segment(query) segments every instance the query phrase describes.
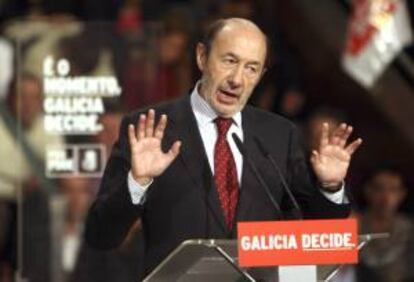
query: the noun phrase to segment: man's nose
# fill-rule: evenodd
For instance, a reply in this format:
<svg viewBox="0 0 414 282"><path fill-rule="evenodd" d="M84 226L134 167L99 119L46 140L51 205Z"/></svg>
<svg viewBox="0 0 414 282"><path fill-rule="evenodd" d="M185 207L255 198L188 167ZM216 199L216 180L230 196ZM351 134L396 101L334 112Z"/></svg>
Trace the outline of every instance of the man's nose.
<svg viewBox="0 0 414 282"><path fill-rule="evenodd" d="M243 75L243 70L242 66L238 66L234 68L229 78L229 83L232 88L237 88L242 85Z"/></svg>

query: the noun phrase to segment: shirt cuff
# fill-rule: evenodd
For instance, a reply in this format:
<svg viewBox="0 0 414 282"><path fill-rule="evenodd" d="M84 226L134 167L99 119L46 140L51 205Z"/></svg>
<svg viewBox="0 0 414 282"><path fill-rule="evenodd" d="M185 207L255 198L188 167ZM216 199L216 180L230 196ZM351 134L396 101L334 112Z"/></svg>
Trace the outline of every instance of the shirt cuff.
<svg viewBox="0 0 414 282"><path fill-rule="evenodd" d="M349 203L349 201L345 193L345 185L343 182L340 190L334 193L330 193L323 191L325 190L320 189L321 192L327 199L336 204L345 204Z"/></svg>
<svg viewBox="0 0 414 282"><path fill-rule="evenodd" d="M133 177L131 171L129 171L128 176L128 188L132 201L132 203L136 205L141 204L143 204L145 199L145 193L148 187L152 184L153 180L153 179L146 185L140 185Z"/></svg>

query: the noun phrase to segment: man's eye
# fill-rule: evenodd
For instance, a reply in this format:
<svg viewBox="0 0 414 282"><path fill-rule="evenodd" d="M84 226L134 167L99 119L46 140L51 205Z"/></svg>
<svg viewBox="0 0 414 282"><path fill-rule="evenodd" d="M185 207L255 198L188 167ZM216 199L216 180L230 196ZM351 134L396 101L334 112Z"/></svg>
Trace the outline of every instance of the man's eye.
<svg viewBox="0 0 414 282"><path fill-rule="evenodd" d="M247 69L250 74L257 74L258 72L258 68L253 66L248 66Z"/></svg>
<svg viewBox="0 0 414 282"><path fill-rule="evenodd" d="M232 58L225 58L224 61L225 64L229 64L229 65L237 63L236 62L236 60Z"/></svg>

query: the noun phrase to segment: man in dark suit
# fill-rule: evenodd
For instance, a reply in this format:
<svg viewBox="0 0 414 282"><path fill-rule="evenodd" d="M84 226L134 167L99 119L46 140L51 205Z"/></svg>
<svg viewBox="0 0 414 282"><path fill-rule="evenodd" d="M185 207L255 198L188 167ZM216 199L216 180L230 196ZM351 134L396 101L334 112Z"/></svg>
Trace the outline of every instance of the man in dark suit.
<svg viewBox="0 0 414 282"><path fill-rule="evenodd" d="M134 221L141 217L146 247L144 263L147 273L154 269L173 249L186 239L195 238L236 238L236 222L258 220L276 220L281 218L281 213L257 180L251 168L238 150L232 138L234 133L242 140L247 151L271 190L271 194L283 211L292 210L292 204L282 186L280 178L256 141L260 140L263 146L277 162L281 171L300 204L305 216L315 218L346 217L350 209L344 191L343 183L352 154L361 143L360 138L347 146L347 140L353 129L344 123L330 134L328 124L324 125L319 150L314 151L311 158L312 172L308 170L306 161L299 144L297 131L292 123L281 117L245 105L264 72L267 53L267 38L253 22L242 19L228 19L215 22L208 31L203 43L198 44L196 52L197 64L203 75L189 97L145 111L137 111L125 117L122 123L119 138L113 150L104 174L99 194L89 213L86 226L86 238L90 245L100 248L115 248L121 243Z"/></svg>

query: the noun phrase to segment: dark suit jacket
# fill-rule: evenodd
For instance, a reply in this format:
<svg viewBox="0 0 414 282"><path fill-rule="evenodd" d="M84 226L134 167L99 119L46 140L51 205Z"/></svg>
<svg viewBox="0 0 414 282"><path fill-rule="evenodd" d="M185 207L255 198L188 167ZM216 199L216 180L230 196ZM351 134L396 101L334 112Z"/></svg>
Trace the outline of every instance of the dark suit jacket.
<svg viewBox="0 0 414 282"><path fill-rule="evenodd" d="M157 177L146 193L144 205L133 205L127 186L127 175L130 169L130 152L127 135L127 126L131 123L136 124L140 113L145 111L137 111L125 117L122 123L119 138L113 149L105 171L99 193L89 212L86 225L86 239L89 244L98 248L114 248L120 244L137 216L142 218L146 247L144 263L146 272L150 272L176 247L187 238L236 238L236 225L230 231L226 226L211 172L194 115L191 108L189 95L179 101L155 107L157 117L163 113L168 115L169 120L162 144L164 150L168 149L175 140L182 140L182 145L180 154L161 176ZM268 184L274 197L286 212L292 208L277 175L266 158L253 140L254 136L259 136L279 165L302 208L306 217L319 218L346 217L349 213L350 205L336 205L325 198L314 185L298 139L298 134L293 124L285 119L276 115L247 106L242 112L242 123L244 135L244 145ZM236 221L255 221L274 220L280 217L250 168L244 161L241 187L236 216Z"/></svg>

